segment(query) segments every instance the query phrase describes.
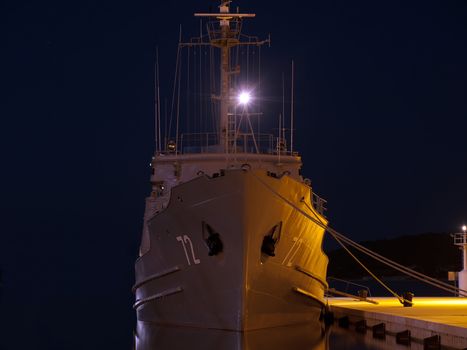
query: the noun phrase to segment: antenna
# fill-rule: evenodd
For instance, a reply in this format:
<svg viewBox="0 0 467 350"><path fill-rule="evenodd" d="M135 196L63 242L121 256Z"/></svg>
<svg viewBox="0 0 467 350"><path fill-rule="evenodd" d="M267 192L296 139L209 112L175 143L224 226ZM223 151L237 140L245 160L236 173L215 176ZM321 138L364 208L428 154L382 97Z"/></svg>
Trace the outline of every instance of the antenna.
<svg viewBox="0 0 467 350"><path fill-rule="evenodd" d="M281 142L285 142L285 84L284 73L282 73L282 122L281 120L282 127L280 130L280 134Z"/></svg>
<svg viewBox="0 0 467 350"><path fill-rule="evenodd" d="M292 78L291 85L291 110L290 139L290 149L291 155L293 152L293 137L294 117L294 62L292 59L291 66L291 80Z"/></svg>
<svg viewBox="0 0 467 350"><path fill-rule="evenodd" d="M166 132L166 138L170 139L171 138L172 128L172 122L174 110L175 100L177 88L177 79L179 82L178 76L179 78L181 68L180 67L181 44L182 32L182 27L180 23L179 42L177 52L175 71L174 78L173 86L172 99L171 104L170 119L168 127L168 135ZM176 123L177 121L176 130L176 139L178 136L178 115L177 113L177 118ZM177 104L177 109L178 107L179 109L179 104ZM176 112L178 113L178 109L177 110Z"/></svg>
<svg viewBox="0 0 467 350"><path fill-rule="evenodd" d="M168 151L167 150L167 142L168 142L167 138L168 130L167 132L168 122L168 113L167 102L167 98L165 98L164 105L164 152Z"/></svg>
<svg viewBox="0 0 467 350"><path fill-rule="evenodd" d="M154 63L154 142L156 146L156 154L157 152L157 142L158 144L157 135L157 121L158 117L157 112L157 107L159 103L159 102L157 98L157 68L158 52L158 48L156 45L156 59Z"/></svg>
<svg viewBox="0 0 467 350"><path fill-rule="evenodd" d="M276 144L278 159L278 164L280 164L281 160L281 146L282 141L281 138L282 120L282 116L279 112L279 127L278 131L277 146Z"/></svg>
<svg viewBox="0 0 467 350"><path fill-rule="evenodd" d="M156 131L155 129L156 153L161 151L161 120L160 115L161 117L160 96L160 89L159 66L159 62L158 47L156 47L156 59L155 76L156 92L155 90L156 96L155 95L156 106L155 115L156 119L155 121L155 125Z"/></svg>
<svg viewBox="0 0 467 350"><path fill-rule="evenodd" d="M178 84L177 101L176 122L176 126L175 147L175 154L177 155L179 151L178 146L179 148L178 142L179 144L179 125L180 105L180 89L181 81L180 83L181 77L181 67L179 67L178 72L178 82L175 84ZM180 56L181 56L181 52L180 47L182 40L182 25L180 24L179 40L178 51L180 52ZM181 65L180 61L179 64ZM180 60L181 62L181 57Z"/></svg>

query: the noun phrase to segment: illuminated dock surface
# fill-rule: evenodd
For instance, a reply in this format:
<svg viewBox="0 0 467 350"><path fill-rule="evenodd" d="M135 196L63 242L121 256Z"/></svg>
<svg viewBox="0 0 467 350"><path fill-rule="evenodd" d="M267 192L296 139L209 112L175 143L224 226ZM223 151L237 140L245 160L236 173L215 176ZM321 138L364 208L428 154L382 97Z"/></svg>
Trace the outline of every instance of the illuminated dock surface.
<svg viewBox="0 0 467 350"><path fill-rule="evenodd" d="M438 335L442 346L455 349L467 349L467 298L441 297L413 297L413 307L403 307L396 298L375 297L370 299L378 302L377 305L361 301L357 301L346 298L329 298L328 302L336 320L346 316L350 322L350 329L364 319L366 328L370 330L377 324L384 324L386 334L392 335L409 330L413 342L423 342L424 339Z"/></svg>

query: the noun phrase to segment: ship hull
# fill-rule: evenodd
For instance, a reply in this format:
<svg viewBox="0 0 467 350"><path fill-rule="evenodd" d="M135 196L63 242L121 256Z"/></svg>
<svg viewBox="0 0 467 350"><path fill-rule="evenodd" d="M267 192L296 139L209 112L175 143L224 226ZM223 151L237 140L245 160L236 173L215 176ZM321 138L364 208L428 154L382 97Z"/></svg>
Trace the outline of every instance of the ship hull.
<svg viewBox="0 0 467 350"><path fill-rule="evenodd" d="M242 331L280 326L317 320L322 310L327 258L321 248L324 229L304 216L289 203L295 205L320 220L325 220L310 207L310 188L286 175L281 178L270 176L264 171L253 171L231 170L216 178L201 176L173 188L169 205L165 209L148 220L150 249L136 261L136 307L138 321L162 324ZM210 251L206 241L214 233L222 242L222 251ZM264 249L265 236L272 237L273 249Z"/></svg>
<svg viewBox="0 0 467 350"><path fill-rule="evenodd" d="M278 350L291 349L302 349L325 350L327 347L327 334L322 324L315 322L306 323L297 325L271 328L249 332L234 332L222 330L193 328L191 327L165 327L139 321L138 320L134 338L134 348L137 350L173 350L194 348L199 349L245 350L258 349Z"/></svg>

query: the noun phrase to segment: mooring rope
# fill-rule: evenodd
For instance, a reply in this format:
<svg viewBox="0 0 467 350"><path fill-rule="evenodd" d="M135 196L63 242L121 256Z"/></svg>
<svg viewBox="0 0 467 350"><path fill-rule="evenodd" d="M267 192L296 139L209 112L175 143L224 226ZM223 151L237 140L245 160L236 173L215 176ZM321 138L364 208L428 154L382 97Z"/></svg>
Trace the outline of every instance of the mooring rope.
<svg viewBox="0 0 467 350"><path fill-rule="evenodd" d="M331 232L329 232L331 235L341 246L363 269L369 274L379 283L395 297L403 304L405 299L394 291L381 280L364 264L352 253L338 237ZM313 213L314 213L313 209L307 204L303 197L301 201L303 203L304 203L307 208ZM319 217L317 217L320 222L322 223L322 222Z"/></svg>
<svg viewBox="0 0 467 350"><path fill-rule="evenodd" d="M327 231L332 235L337 236L356 249L365 254L380 262L414 278L436 287L444 290L450 292L461 294L467 296L467 291L464 290L457 287L431 277L414 270L406 267L395 262L379 254L374 252L363 246L353 241L341 234L331 228Z"/></svg>
<svg viewBox="0 0 467 350"><path fill-rule="evenodd" d="M400 296L394 291L390 288L381 280L364 265L347 247L339 240L336 236L332 235L333 237L342 247L362 268L369 274L379 283L395 297L403 304L404 304L404 297Z"/></svg>
<svg viewBox="0 0 467 350"><path fill-rule="evenodd" d="M381 281L352 254L342 242L343 241L363 253L382 263L416 279L434 286L438 288L449 292L456 293L460 295L467 296L467 291L438 280L397 263L370 250L351 240L342 234L330 227L319 219L319 217L314 218L292 202L279 193L273 188L256 175L253 171L249 171L261 184L287 204L311 221L326 231L371 275L388 290L402 302L403 302L404 298L398 295L388 287ZM315 216L317 215L312 211Z"/></svg>

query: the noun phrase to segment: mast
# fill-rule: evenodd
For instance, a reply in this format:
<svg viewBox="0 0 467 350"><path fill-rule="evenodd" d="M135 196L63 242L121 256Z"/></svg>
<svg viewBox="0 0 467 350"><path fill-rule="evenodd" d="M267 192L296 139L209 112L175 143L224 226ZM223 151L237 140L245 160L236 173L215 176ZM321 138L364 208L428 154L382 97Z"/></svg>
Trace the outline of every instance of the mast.
<svg viewBox="0 0 467 350"><path fill-rule="evenodd" d="M255 45L259 46L270 41L268 40L253 42L240 42L241 20L244 18L253 18L256 14L230 13L230 0L221 0L218 13L194 13L195 17L203 17L214 18L219 21L214 25L212 23L208 24L208 31L210 42L209 44L220 49L221 62L220 63L220 95L215 97L220 103L219 130L218 129L219 139L219 146L225 152L229 152L231 147L230 143L234 142L235 134L235 128L230 127L229 122L229 112L231 105L230 86L231 88L231 75L237 73L237 71L231 71L230 62L230 48L240 45ZM192 46L197 44L188 44Z"/></svg>
<svg viewBox="0 0 467 350"><path fill-rule="evenodd" d="M228 150L228 118L229 102L230 76L229 72L230 68L230 49L229 45L230 23L229 19L220 19L221 35L221 67L220 78L221 82L220 111L220 128L219 132L220 140L220 144L224 146L224 150ZM229 5L230 1L223 1L220 7L220 13L229 13Z"/></svg>

